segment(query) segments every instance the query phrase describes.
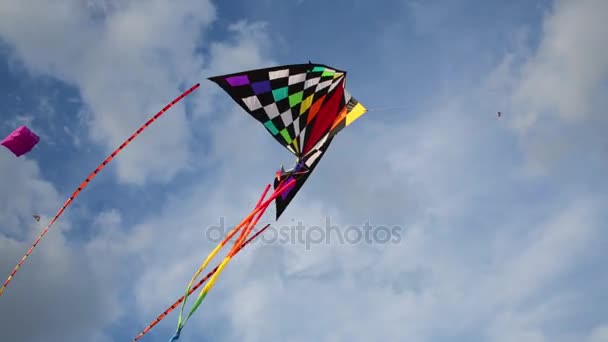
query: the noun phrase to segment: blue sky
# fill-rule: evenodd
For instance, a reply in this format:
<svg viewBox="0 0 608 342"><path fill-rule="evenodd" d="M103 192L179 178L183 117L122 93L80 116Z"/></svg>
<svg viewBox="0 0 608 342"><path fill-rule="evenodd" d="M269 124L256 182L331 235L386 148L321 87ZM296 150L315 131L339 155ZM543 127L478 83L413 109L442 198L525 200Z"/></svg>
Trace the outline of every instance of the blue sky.
<svg viewBox="0 0 608 342"><path fill-rule="evenodd" d="M245 341L443 341L608 342L607 258L606 207L607 137L608 48L604 45L608 7L603 0L557 1L410 1L256 1L220 2L193 0L170 4L164 1L71 0L53 4L45 2L0 4L0 135L5 135L25 123L41 136L41 143L25 157L16 158L6 150L0 151L0 274L7 274L77 185L136 128L194 82L202 87L154 124L109 165L74 202L28 260L0 300L0 329L3 341L122 341L130 339L181 295L191 275L213 246L204 231L224 217L228 225L244 217L280 164L291 165L292 157L206 77L266 66L313 61L348 70L348 90L369 109L400 106L402 110L372 111L341 133L305 187L276 225L324 226L327 217L344 233L348 226L402 226L399 243L279 243L256 243L235 258L182 334L182 340ZM174 312L141 341L167 341L174 331L177 316ZM40 224L31 219L32 213L42 215ZM272 211L263 219L272 224Z"/></svg>

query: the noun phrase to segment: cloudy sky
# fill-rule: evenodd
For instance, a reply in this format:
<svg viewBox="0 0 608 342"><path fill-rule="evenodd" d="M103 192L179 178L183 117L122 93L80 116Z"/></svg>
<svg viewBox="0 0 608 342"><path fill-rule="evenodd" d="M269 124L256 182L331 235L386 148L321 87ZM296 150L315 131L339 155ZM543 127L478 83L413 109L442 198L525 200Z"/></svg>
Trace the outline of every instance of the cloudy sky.
<svg viewBox="0 0 608 342"><path fill-rule="evenodd" d="M0 2L0 136L25 123L42 137L36 149L17 159L7 149L0 150L0 269L2 282L38 234L82 180L137 127L192 84L200 82L202 87L143 133L96 178L53 227L0 299L0 339L4 341L128 341L182 294L192 274L213 246L206 229L223 221L227 227L246 215L280 164L291 165L293 157L205 77L283 63L319 62L349 71L348 90L372 111L340 134L310 180L264 241L251 245L234 259L182 334L182 341L327 341L608 342L608 232L607 228L608 166L608 45L608 2L603 0L551 1L396 0L370 1L210 1L41 0ZM276 240L279 226L325 227L328 219L335 228L329 241ZM398 228L390 243L377 240L339 243L336 235L368 222L376 232L380 225ZM176 312L163 321L141 341L168 341L176 327ZM272 223L273 211L262 220Z"/></svg>

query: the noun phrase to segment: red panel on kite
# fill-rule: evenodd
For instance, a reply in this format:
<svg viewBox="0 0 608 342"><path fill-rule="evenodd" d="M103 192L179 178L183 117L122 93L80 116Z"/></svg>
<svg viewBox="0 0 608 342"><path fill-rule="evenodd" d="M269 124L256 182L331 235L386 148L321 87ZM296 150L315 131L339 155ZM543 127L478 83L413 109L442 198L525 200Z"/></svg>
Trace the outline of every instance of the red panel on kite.
<svg viewBox="0 0 608 342"><path fill-rule="evenodd" d="M319 141L322 137L328 134L332 124L344 107L344 87L338 86L330 98L319 111L313 122L311 131L304 147L304 154L307 154Z"/></svg>
<svg viewBox="0 0 608 342"><path fill-rule="evenodd" d="M31 151L33 148L40 140L39 136L34 133L25 126L21 126L11 133L6 138L2 140L1 144L7 148L18 157Z"/></svg>

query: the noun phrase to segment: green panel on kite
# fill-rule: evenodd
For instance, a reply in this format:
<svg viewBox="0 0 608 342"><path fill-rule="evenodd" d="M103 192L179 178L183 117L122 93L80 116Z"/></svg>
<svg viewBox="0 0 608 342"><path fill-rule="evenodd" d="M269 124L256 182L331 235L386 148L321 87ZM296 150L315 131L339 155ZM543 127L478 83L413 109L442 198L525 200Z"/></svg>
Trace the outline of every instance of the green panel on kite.
<svg viewBox="0 0 608 342"><path fill-rule="evenodd" d="M292 139L291 138L287 129L284 129L280 131L280 132L283 137L288 144L291 144Z"/></svg>
<svg viewBox="0 0 608 342"><path fill-rule="evenodd" d="M300 92L293 94L289 96L289 101L290 107L293 107L298 104L302 102L303 91L300 91Z"/></svg>
<svg viewBox="0 0 608 342"><path fill-rule="evenodd" d="M283 88L276 89L272 91L274 98L275 101L277 102L287 97L288 95L288 87L281 87Z"/></svg>
<svg viewBox="0 0 608 342"><path fill-rule="evenodd" d="M274 125L272 121L266 121L268 122L264 123L265 127L274 135L277 135L279 132L275 125Z"/></svg>
<svg viewBox="0 0 608 342"><path fill-rule="evenodd" d="M320 66L315 66L312 70L312 72L321 72L325 70L325 68Z"/></svg>

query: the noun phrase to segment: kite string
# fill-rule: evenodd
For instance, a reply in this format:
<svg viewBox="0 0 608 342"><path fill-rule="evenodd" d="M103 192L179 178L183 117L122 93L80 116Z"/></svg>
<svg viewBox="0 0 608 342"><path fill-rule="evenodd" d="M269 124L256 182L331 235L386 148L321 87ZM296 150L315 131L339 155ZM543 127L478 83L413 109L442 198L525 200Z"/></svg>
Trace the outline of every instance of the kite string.
<svg viewBox="0 0 608 342"><path fill-rule="evenodd" d="M372 111L376 112L381 111L395 110L400 109L406 109L410 107L404 106L396 106L394 107L384 107L367 109L368 112L372 112Z"/></svg>
<svg viewBox="0 0 608 342"><path fill-rule="evenodd" d="M185 298L185 296L183 296L175 302L164 311L145 328L133 341L139 340L157 324L176 308ZM219 267L219 263L215 268L206 275L189 291L188 295L191 295L195 291L216 272ZM267 229L270 225L269 223L253 235L240 246L238 252L247 245L255 239Z"/></svg>
<svg viewBox="0 0 608 342"><path fill-rule="evenodd" d="M71 203L98 173L133 140L144 130L177 103L187 96L199 87L201 83L197 83L168 104L160 111L153 116L136 131L105 159L78 187L72 194L52 219L49 224L45 227L35 241L12 271L0 289L0 296L1 296L17 272L44 236L46 235L50 228L58 219Z"/></svg>

